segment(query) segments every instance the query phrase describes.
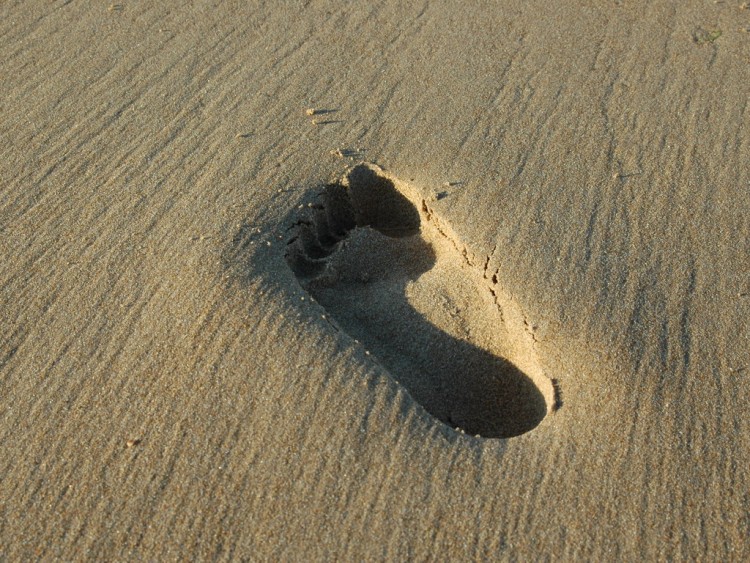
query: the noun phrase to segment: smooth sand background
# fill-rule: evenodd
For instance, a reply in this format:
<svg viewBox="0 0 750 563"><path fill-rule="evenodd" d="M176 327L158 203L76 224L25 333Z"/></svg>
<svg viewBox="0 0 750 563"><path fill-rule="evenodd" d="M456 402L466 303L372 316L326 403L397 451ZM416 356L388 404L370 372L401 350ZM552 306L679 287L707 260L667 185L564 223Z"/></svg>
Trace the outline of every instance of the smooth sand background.
<svg viewBox="0 0 750 563"><path fill-rule="evenodd" d="M0 2L0 549L7 560L35 558L460 559L468 558L628 560L705 559L741 561L750 558L750 430L748 421L750 294L750 112L750 11L727 2L352 2L194 3ZM358 159L376 162L429 197L447 191L433 206L480 264L489 257L500 283L537 328L537 351L546 371L559 380L565 405L530 432L508 440L482 440L456 433L433 421L364 349L321 319L322 308L308 300L284 259L286 221L317 185L340 176L352 161L329 154L337 149L363 149ZM336 109L327 125L311 125L307 107Z"/></svg>

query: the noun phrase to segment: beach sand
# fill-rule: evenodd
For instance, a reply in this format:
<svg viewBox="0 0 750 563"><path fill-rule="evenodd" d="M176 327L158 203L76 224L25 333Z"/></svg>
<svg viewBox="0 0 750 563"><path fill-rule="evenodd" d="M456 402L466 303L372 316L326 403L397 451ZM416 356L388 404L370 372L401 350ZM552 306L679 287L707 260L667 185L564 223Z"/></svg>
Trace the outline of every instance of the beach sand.
<svg viewBox="0 0 750 563"><path fill-rule="evenodd" d="M738 1L423 3L374 2L181 3L124 0L120 3L2 2L0 13L0 559L499 560L750 560L750 218L750 11Z"/></svg>

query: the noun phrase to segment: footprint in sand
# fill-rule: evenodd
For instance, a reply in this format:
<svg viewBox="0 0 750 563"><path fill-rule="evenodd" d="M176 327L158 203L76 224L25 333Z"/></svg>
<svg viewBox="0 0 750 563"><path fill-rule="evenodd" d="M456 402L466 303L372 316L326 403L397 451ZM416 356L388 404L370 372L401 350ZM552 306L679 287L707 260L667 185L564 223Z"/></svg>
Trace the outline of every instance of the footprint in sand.
<svg viewBox="0 0 750 563"><path fill-rule="evenodd" d="M374 165L361 164L352 169L341 182L325 186L317 202L295 223L286 258L303 287L324 307L341 329L363 344L401 385L433 416L452 427L488 438L506 438L523 434L538 425L547 413L559 406L556 389L537 361L532 334L520 310L486 273L470 264L460 242L410 185L392 177Z"/></svg>

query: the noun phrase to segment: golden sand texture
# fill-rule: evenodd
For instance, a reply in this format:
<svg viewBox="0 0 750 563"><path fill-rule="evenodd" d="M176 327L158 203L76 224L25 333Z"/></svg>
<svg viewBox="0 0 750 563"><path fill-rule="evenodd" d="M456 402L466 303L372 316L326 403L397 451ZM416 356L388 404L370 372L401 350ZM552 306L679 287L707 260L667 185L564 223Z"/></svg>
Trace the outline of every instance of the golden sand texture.
<svg viewBox="0 0 750 563"><path fill-rule="evenodd" d="M386 2L335 2L1 2L0 16L0 559L495 560L750 560L750 345L750 112L750 12L737 2ZM342 185L361 160L397 187L419 214L418 229L397 237L374 203L352 203L358 216L317 257L342 275L317 286L289 257L303 220L320 207L324 185ZM509 371L485 372L506 359L523 375L508 394ZM354 282L374 288L355 293Z"/></svg>

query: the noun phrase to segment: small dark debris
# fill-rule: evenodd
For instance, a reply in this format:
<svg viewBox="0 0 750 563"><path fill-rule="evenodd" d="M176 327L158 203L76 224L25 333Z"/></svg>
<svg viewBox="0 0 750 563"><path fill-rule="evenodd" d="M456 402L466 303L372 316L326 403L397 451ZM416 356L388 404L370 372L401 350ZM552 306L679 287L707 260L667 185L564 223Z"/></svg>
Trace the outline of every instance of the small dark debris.
<svg viewBox="0 0 750 563"><path fill-rule="evenodd" d="M711 30L697 29L693 34L693 41L697 44L701 45L707 43L712 43L716 41L722 35L722 31L717 29Z"/></svg>
<svg viewBox="0 0 750 563"><path fill-rule="evenodd" d="M563 400L561 387L558 379L551 379L552 384L554 393L554 403L552 407L553 412L559 410L563 405Z"/></svg>

